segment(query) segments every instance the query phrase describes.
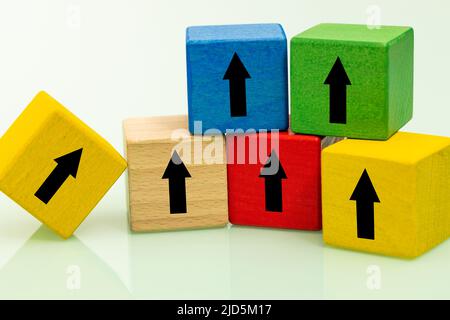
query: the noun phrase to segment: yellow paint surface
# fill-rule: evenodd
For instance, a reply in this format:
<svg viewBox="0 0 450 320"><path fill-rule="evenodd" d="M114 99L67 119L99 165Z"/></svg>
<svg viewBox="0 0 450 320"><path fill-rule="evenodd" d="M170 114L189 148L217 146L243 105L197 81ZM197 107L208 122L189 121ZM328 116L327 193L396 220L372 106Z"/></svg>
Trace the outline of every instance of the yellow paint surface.
<svg viewBox="0 0 450 320"><path fill-rule="evenodd" d="M324 150L323 155L322 170L323 224L324 240L327 244L352 249L407 258L417 257L446 239L450 236L450 138L408 133L398 133L387 141L346 140L333 145ZM381 203L374 203L375 221L375 240L359 239L357 235L356 202L349 200L362 174L366 168Z"/></svg>
<svg viewBox="0 0 450 320"><path fill-rule="evenodd" d="M70 237L76 229L97 204L126 168L126 162L111 145L45 92L40 92L0 140L0 190L6 194L34 216L64 238ZM36 192L56 167L55 159L81 148L83 149L76 178L69 176L47 205L35 196Z"/></svg>

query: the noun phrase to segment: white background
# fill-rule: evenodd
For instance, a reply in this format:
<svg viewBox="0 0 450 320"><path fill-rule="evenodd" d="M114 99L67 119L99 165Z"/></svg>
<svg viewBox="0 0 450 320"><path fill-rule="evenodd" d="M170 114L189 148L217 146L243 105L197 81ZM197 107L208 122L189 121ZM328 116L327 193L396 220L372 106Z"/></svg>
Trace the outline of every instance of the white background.
<svg viewBox="0 0 450 320"><path fill-rule="evenodd" d="M122 120L128 117L187 113L185 50L185 28L190 25L277 22L283 25L289 38L320 22L365 23L380 20L381 24L413 26L415 30L415 117L403 130L450 136L449 85L450 63L449 26L450 2L443 0L414 1L316 0L312 1L288 0L229 0L225 1L201 0L178 1L168 0L0 0L0 135L4 132L38 91L45 90L122 151ZM320 234L296 233L286 231L234 229L223 231L188 232L135 238L127 232L124 177L122 178L75 234L120 280L134 296L155 297L249 297L347 297L449 297L449 277L442 263L449 260L449 244L444 244L415 264L368 255L347 252L323 247ZM40 227L38 222L1 194L0 202L0 269L0 291L6 296L12 292L2 281L2 275L13 283L22 281L24 275L15 266L14 260L21 261L17 256L25 256L24 261L41 259L40 250L34 251L35 241L27 239ZM65 279L65 259L60 270L33 270L55 285L42 286L29 280L21 285L35 290L19 290L16 294L71 297L85 296L82 290L79 295L67 289L64 281L55 281L55 272ZM192 241L192 256L184 256L184 262L198 271L182 273L177 277L165 273L169 263L180 264L176 256L183 253L173 240ZM374 264L382 269L387 283L379 290L371 290L366 283L366 270ZM315 261L306 271L317 270L320 280L309 283L296 282L296 276L308 258ZM205 266L203 259L218 257L207 255L222 249L224 269ZM80 248L74 240L61 249L77 266ZM240 260L240 250L233 249L242 240L256 256L252 261ZM275 271L268 276L263 270L260 275L268 285L263 285L251 270L261 270L257 262L269 264ZM136 289L133 284L146 274L147 266L151 275L148 286ZM271 239L267 247L256 246L247 234L253 234L254 239ZM205 254L196 245L204 240L212 243ZM239 279L246 274L257 278L247 285ZM171 245L167 254L155 250L169 241ZM347 274L348 283L341 283L342 274ZM155 267L151 255L156 255L159 264ZM345 264L350 258L358 262L350 266ZM59 259L47 252L45 259ZM291 241L300 241L304 246L293 245ZM99 284L98 295L106 294ZM288 248L286 254L279 248ZM195 268L196 258L201 260Z"/></svg>

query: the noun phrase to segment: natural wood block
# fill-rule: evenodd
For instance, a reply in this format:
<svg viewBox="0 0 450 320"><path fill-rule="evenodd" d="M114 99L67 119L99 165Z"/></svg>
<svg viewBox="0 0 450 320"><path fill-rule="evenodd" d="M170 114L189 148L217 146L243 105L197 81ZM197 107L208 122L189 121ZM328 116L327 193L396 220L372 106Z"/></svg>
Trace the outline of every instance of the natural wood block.
<svg viewBox="0 0 450 320"><path fill-rule="evenodd" d="M224 226L228 223L226 171L224 139L222 135L210 136L193 136L189 133L187 116L170 116L166 117L140 118L123 121L127 156L129 165L128 176L129 198L129 217L131 229L135 231L158 231L214 227Z"/></svg>
<svg viewBox="0 0 450 320"><path fill-rule="evenodd" d="M332 245L353 249L407 258L417 257L446 239L450 236L450 138L400 132L387 141L344 140L324 150L322 163L323 229L325 242Z"/></svg>
<svg viewBox="0 0 450 320"><path fill-rule="evenodd" d="M97 204L126 168L126 162L113 148L110 144L45 92L40 92L0 140L0 190L65 239L71 235Z"/></svg>
<svg viewBox="0 0 450 320"><path fill-rule="evenodd" d="M246 25L199 26L189 27L186 32L187 75L188 90L189 126L191 133L200 134L209 129L217 129L224 133L229 129L264 129L268 130L273 129L286 130L288 126L288 77L287 54L287 40L282 26L278 24L248 24ZM195 130L195 121L202 121L202 129Z"/></svg>
<svg viewBox="0 0 450 320"><path fill-rule="evenodd" d="M367 139L386 140L401 128L413 117L413 88L414 34L412 28L384 26L378 29L369 29L366 25L320 24L294 37L291 41L291 80L292 130L297 133Z"/></svg>

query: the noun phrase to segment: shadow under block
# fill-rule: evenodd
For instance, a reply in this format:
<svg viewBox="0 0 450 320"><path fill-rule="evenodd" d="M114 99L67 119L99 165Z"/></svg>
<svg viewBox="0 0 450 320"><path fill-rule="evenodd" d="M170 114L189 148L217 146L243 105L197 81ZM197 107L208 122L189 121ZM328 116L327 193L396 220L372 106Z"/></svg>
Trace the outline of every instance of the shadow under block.
<svg viewBox="0 0 450 320"><path fill-rule="evenodd" d="M284 130L288 128L288 90L287 41L283 28L278 24L257 24L253 25L237 25L189 27L186 34L187 68L189 118L189 130L194 134L203 133L210 129L217 129L224 134L227 129L246 129L266 130L275 129ZM202 122L201 128L196 129L194 124L197 120Z"/></svg>
<svg viewBox="0 0 450 320"><path fill-rule="evenodd" d="M413 117L413 71L414 33L411 27L392 27L384 26L379 29L369 29L366 25L321 24L298 35L291 40L291 84L292 130L297 133L379 140L386 140L405 125Z"/></svg>
<svg viewBox="0 0 450 320"><path fill-rule="evenodd" d="M321 195L320 170L322 138L315 136L295 135L290 132L282 132L277 135L260 133L241 135L227 135L228 180L229 217L232 224L239 225L306 230L318 230L322 229L321 212ZM334 141L327 139L323 140L328 143Z"/></svg>
<svg viewBox="0 0 450 320"><path fill-rule="evenodd" d="M225 149L223 135L211 136L192 136L187 129L188 123L187 116L169 116L163 117L128 119L124 122L127 156L129 165L128 176L129 198L129 217L131 229L138 232L201 228L225 226L228 222L226 178Z"/></svg>
<svg viewBox="0 0 450 320"><path fill-rule="evenodd" d="M400 132L387 141L344 140L324 150L322 165L323 227L324 239L327 244L352 249L399 257L410 258L417 257L448 238L450 233L450 138Z"/></svg>
<svg viewBox="0 0 450 320"><path fill-rule="evenodd" d="M40 92L0 140L0 190L63 238L69 238L80 224L94 208L127 167L126 161L115 151L111 145L45 92Z"/></svg>

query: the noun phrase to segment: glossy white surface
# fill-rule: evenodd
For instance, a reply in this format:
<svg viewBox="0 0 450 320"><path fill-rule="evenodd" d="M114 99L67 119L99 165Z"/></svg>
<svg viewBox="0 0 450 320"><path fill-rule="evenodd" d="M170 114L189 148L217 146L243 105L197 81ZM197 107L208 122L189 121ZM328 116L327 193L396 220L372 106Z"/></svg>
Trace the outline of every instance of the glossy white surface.
<svg viewBox="0 0 450 320"><path fill-rule="evenodd" d="M139 298L162 299L301 299L324 298L329 299L352 298L358 299L419 298L448 299L450 295L450 240L418 259L410 261L348 251L323 246L320 232L304 232L251 228L234 226L218 229L145 234L128 233L125 203L121 198L123 184L119 183L81 227L73 238L63 241L2 196L2 214L0 218L0 298L109 298L118 299Z"/></svg>

